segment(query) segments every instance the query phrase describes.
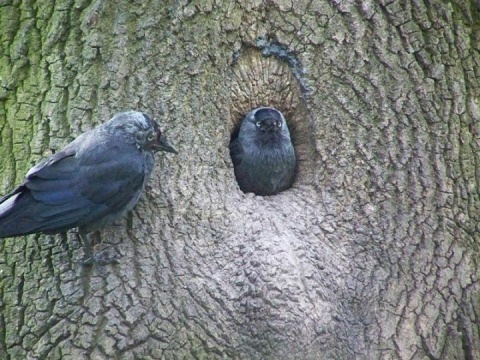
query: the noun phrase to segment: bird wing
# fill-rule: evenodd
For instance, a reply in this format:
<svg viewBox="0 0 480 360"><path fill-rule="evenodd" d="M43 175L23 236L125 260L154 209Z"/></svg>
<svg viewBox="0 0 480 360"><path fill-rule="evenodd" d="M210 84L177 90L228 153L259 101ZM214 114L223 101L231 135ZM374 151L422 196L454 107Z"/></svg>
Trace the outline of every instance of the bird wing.
<svg viewBox="0 0 480 360"><path fill-rule="evenodd" d="M242 161L243 156L244 152L243 147L238 138L231 141L230 146L230 154L234 166L239 166Z"/></svg>
<svg viewBox="0 0 480 360"><path fill-rule="evenodd" d="M76 174L75 169L75 147L68 146L64 150L53 155L48 159L30 169L24 182L10 193L0 199L0 238L28 234L41 231L63 230L65 228L74 227L69 225L88 213L89 209L86 204L76 200L74 187Z"/></svg>
<svg viewBox="0 0 480 360"><path fill-rule="evenodd" d="M27 174L26 181L11 193L0 200L0 206L7 210L0 214L0 237L5 237L40 232L58 232L86 224L99 221L105 216L122 212L131 201L139 197L145 177L142 153L134 147L123 144L113 146L103 143L88 152L78 153L78 147L71 144L45 161L32 168Z"/></svg>
<svg viewBox="0 0 480 360"><path fill-rule="evenodd" d="M49 211L44 212L45 216L52 217L54 216L60 225L71 221L73 213L79 215L72 227L100 220L104 216L121 212L133 198L138 198L145 179L142 153L133 147L122 145L109 146L105 144L80 156L68 155L61 157L56 161L42 167L29 176L25 185L32 192L32 196L38 201L50 206Z"/></svg>

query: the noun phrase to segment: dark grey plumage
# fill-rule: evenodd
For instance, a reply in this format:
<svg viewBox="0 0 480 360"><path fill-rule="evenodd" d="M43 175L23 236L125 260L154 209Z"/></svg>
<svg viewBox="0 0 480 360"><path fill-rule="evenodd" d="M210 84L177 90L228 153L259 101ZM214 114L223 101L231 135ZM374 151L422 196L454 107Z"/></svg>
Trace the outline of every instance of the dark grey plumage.
<svg viewBox="0 0 480 360"><path fill-rule="evenodd" d="M235 175L241 190L246 193L252 192L258 195L273 195L290 188L294 180L296 167L296 158L286 121L281 112L276 109L268 107L260 107L250 112L242 121L238 136L230 145L230 152L234 166Z"/></svg>
<svg viewBox="0 0 480 360"><path fill-rule="evenodd" d="M158 124L143 113L131 111L117 114L107 122L79 136L62 150L29 170L23 183L7 195L0 199L0 238L12 237L40 232L49 234L62 232L77 227L88 252L87 256L92 257L91 247L85 239L85 234L99 229L132 209L136 204L149 179L154 166L154 153L159 150L177 153L162 134Z"/></svg>

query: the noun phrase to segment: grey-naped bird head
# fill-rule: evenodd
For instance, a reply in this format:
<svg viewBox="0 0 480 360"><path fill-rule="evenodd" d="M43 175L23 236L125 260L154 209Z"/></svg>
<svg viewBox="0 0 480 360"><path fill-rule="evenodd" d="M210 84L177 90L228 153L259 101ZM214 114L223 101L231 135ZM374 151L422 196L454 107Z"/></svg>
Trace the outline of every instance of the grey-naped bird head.
<svg viewBox="0 0 480 360"><path fill-rule="evenodd" d="M135 140L137 147L142 150L151 152L164 151L177 154L177 152L164 136L158 124L150 118L147 114L134 111L130 111L116 114L110 121L104 124L105 127L117 130L124 131L126 134L127 141Z"/></svg>
<svg viewBox="0 0 480 360"><path fill-rule="evenodd" d="M268 107L260 107L249 112L242 122L239 134L239 137L244 141L255 141L257 144L262 145L271 144L277 142L290 142L290 135L285 118L281 112L274 108Z"/></svg>

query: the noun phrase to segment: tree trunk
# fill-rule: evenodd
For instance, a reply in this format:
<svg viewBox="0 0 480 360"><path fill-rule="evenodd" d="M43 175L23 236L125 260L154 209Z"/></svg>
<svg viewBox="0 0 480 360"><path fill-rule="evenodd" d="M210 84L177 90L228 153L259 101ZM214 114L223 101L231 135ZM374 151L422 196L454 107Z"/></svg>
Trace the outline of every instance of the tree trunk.
<svg viewBox="0 0 480 360"><path fill-rule="evenodd" d="M159 155L152 180L142 200L127 217L89 239L124 255L118 265L82 267L83 249L75 232L54 236L35 235L0 241L0 354L2 359L421 359L480 359L479 231L480 127L480 10L476 2L368 1L240 1L236 2L142 1L4 1L0 6L0 165L2 194L19 184L29 167L117 112L135 108L155 116L180 153L177 157ZM292 132L300 163L293 188L275 196L259 197L239 191L227 146L243 115L259 105L274 106L284 112Z"/></svg>

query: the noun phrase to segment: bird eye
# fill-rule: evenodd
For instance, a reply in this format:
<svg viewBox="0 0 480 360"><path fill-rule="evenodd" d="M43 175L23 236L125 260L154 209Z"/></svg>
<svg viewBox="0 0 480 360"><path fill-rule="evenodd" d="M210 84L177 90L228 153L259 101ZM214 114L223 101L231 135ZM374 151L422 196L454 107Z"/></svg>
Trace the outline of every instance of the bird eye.
<svg viewBox="0 0 480 360"><path fill-rule="evenodd" d="M260 121L256 121L255 123L256 127L260 127L261 126L261 122Z"/></svg>
<svg viewBox="0 0 480 360"><path fill-rule="evenodd" d="M282 122L278 121L277 124L277 126L281 128L282 126Z"/></svg>
<svg viewBox="0 0 480 360"><path fill-rule="evenodd" d="M147 137L147 141L152 142L154 139L155 141L156 136L155 133L151 132L152 133L149 133Z"/></svg>

